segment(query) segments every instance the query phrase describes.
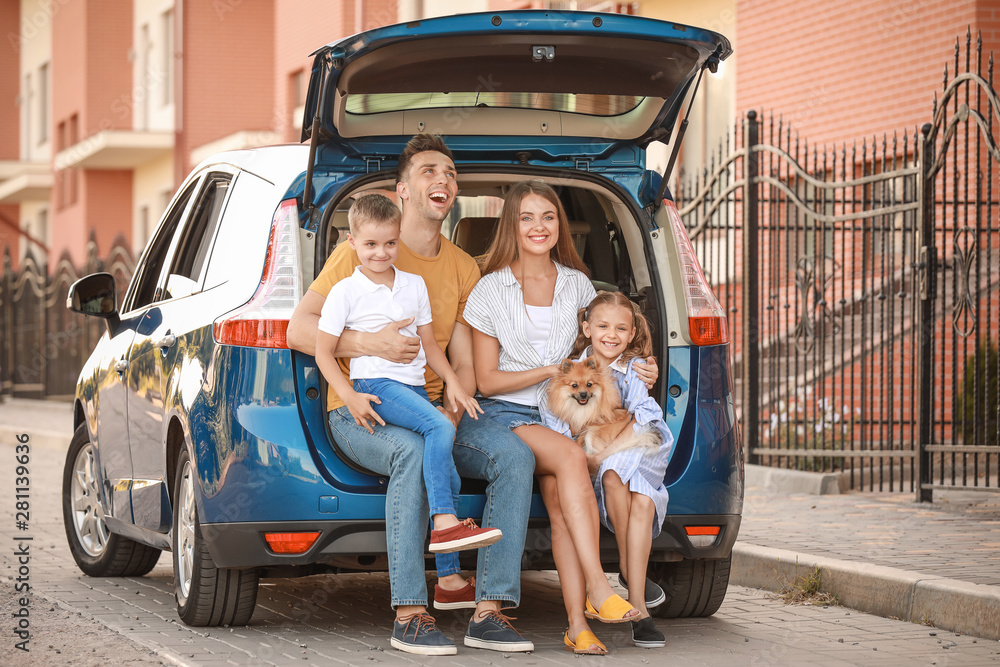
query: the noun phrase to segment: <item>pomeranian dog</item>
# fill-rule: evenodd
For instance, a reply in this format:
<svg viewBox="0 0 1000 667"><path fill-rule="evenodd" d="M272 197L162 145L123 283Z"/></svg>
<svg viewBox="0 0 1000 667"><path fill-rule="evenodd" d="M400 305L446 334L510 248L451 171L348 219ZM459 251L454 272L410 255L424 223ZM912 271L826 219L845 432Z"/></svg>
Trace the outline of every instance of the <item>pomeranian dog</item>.
<svg viewBox="0 0 1000 667"><path fill-rule="evenodd" d="M613 380L605 369L600 368L591 356L579 362L567 358L561 363L559 374L551 379L547 388L548 408L556 417L567 423L586 453L591 471L595 473L601 462L613 453L635 447L655 448L661 446L660 434L654 428L646 428L637 433L634 429L634 419L627 409L621 407L621 399Z"/></svg>

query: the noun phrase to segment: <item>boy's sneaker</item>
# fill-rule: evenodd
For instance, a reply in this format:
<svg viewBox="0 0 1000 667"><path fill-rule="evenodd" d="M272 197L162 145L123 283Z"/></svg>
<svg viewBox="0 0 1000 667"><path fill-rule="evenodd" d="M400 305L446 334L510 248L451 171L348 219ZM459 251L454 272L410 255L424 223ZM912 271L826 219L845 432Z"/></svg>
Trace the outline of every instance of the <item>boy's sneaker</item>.
<svg viewBox="0 0 1000 667"><path fill-rule="evenodd" d="M450 590L442 588L439 584L435 584L433 605L435 609L444 610L451 610L465 608L476 608L476 599L475 578L471 576L464 587L456 590Z"/></svg>
<svg viewBox="0 0 1000 667"><path fill-rule="evenodd" d="M532 642L523 638L513 627L510 622L511 618L498 611L490 611L483 614L476 614L482 619L478 621L470 621L464 640L466 646L504 652L527 652L535 650Z"/></svg>
<svg viewBox="0 0 1000 667"><path fill-rule="evenodd" d="M450 528L438 530L432 530L429 549L430 553L446 553L464 550L476 549L490 545L502 538L502 532L496 528L479 528L473 519L468 518L458 524Z"/></svg>
<svg viewBox="0 0 1000 667"><path fill-rule="evenodd" d="M457 653L457 647L436 628L435 619L427 613L417 613L403 619L395 621L392 636L390 640L392 647L405 652L423 655L453 655Z"/></svg>
<svg viewBox="0 0 1000 667"><path fill-rule="evenodd" d="M659 648L665 646L665 637L656 627L651 617L647 617L637 621L631 621L633 641L636 646L642 648Z"/></svg>
<svg viewBox="0 0 1000 667"><path fill-rule="evenodd" d="M648 609L658 606L665 601L665 594L661 587L647 578L645 581L645 587L644 591L645 605ZM618 583L627 590L628 586L623 574L618 574Z"/></svg>

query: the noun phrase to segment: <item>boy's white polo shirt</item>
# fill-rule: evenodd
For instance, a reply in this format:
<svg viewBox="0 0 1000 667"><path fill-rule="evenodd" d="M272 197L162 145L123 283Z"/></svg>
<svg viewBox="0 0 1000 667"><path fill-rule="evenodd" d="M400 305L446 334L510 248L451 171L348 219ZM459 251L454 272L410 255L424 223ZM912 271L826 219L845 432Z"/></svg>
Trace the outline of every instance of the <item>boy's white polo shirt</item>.
<svg viewBox="0 0 1000 667"><path fill-rule="evenodd" d="M359 265L351 276L340 281L332 287L323 306L318 326L321 331L339 337L345 329L370 333L377 332L389 323L415 317L414 322L398 331L404 336L417 336L416 327L433 322L426 285L420 276L394 268L395 274L392 288L375 283L363 274ZM388 378L410 385L423 386L426 357L422 347L410 364L395 363L375 356L356 357L350 360L350 379Z"/></svg>

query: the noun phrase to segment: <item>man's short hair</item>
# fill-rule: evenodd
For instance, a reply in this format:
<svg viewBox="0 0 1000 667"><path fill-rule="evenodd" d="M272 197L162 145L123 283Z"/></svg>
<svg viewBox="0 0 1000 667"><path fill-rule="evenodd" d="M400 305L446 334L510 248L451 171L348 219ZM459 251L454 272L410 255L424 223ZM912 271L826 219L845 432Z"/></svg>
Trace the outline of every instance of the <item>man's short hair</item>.
<svg viewBox="0 0 1000 667"><path fill-rule="evenodd" d="M440 135L425 133L420 133L415 135L408 143L401 153L399 159L397 167L397 182L402 182L412 161L412 159L416 154L427 151L436 151L443 154L453 161L455 160L452 153Z"/></svg>
<svg viewBox="0 0 1000 667"><path fill-rule="evenodd" d="M381 194L371 193L359 196L353 203L348 212L348 220L351 234L356 235L360 226L364 224L391 224L399 227L401 218L401 213L398 207L388 198Z"/></svg>

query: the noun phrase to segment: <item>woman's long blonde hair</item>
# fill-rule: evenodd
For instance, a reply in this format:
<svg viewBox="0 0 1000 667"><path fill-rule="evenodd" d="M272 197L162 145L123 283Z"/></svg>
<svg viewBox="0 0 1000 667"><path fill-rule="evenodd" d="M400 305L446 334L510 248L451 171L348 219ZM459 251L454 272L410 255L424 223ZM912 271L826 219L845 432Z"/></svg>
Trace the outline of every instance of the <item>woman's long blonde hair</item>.
<svg viewBox="0 0 1000 667"><path fill-rule="evenodd" d="M650 326L638 306L622 293L618 292L600 291L587 307L578 310L578 335L570 356L575 359L591 344L591 340L583 335L583 322L591 322L595 308L606 305L625 307L632 313L633 327L635 331L635 335L622 354L622 360L627 363L634 358L640 357L644 359L652 355L652 342Z"/></svg>
<svg viewBox="0 0 1000 667"><path fill-rule="evenodd" d="M557 263L580 271L589 277L590 272L579 256L572 241L571 233L565 211L556 193L552 187L540 180L530 180L517 183L507 194L499 217L495 234L484 256L482 263L482 274L487 275L510 265L519 258L518 230L521 204L525 196L532 194L537 195L552 203L558 213L558 239L556 244L550 251L550 258Z"/></svg>

